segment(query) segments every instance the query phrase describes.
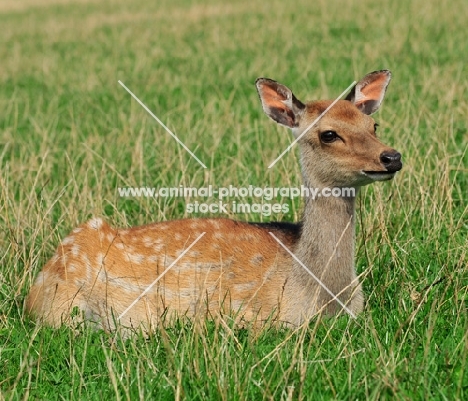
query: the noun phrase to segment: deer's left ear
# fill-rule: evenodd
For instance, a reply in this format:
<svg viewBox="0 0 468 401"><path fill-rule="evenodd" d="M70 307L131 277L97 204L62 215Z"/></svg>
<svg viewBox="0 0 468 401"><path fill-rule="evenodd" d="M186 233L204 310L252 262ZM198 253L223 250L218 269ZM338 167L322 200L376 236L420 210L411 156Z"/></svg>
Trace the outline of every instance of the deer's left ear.
<svg viewBox="0 0 468 401"><path fill-rule="evenodd" d="M348 100L355 104L363 113L368 115L372 114L378 110L384 98L387 87L391 79L391 72L388 70L382 70L378 71L375 71L368 74L356 84L346 98Z"/></svg>

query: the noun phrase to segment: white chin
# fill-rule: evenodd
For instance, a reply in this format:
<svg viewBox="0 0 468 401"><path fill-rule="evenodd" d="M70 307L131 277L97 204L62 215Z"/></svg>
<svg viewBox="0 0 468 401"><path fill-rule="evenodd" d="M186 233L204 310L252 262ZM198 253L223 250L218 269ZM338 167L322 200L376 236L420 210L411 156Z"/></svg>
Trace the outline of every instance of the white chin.
<svg viewBox="0 0 468 401"><path fill-rule="evenodd" d="M392 179L394 177L395 173L385 172L366 172L362 171L363 175L364 175L373 181L384 181Z"/></svg>

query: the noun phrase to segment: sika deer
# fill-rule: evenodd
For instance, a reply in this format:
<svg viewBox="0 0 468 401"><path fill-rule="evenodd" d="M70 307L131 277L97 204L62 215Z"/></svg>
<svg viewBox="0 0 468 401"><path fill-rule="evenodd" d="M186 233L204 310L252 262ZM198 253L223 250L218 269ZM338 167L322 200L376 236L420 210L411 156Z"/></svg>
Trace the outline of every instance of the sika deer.
<svg viewBox="0 0 468 401"><path fill-rule="evenodd" d="M306 198L303 220L299 224L279 223L248 223L222 219L191 219L157 223L126 229L114 229L97 217L77 228L60 244L56 253L39 274L27 298L26 311L53 326L71 322L72 310L78 308L82 317L106 329L113 329L117 320L125 326L151 328L165 313L201 317L233 312L239 320L258 322L268 318L297 325L323 310L329 313L337 313L344 308L354 315L363 310L363 295L354 267L355 197L331 197ZM357 83L345 100L340 100L308 131L309 125L330 105L332 101L315 101L304 104L285 86L266 78L257 79L256 85L265 113L276 122L289 128L299 140L304 186L318 188L351 187L357 189L375 181L390 180L402 167L399 153L383 144L375 135L375 121L369 116L379 108L391 77L390 71L383 70L370 73ZM206 233L187 253L174 263L202 233ZM296 255L295 259L270 233ZM309 271L319 278L322 284L312 277ZM134 302L146 290L144 296ZM164 276L154 282L164 272Z"/></svg>

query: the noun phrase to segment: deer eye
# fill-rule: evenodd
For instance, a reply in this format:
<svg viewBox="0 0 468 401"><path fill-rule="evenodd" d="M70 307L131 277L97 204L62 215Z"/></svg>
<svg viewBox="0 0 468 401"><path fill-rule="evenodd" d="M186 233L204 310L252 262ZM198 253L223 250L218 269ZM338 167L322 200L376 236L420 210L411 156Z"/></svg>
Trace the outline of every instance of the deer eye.
<svg viewBox="0 0 468 401"><path fill-rule="evenodd" d="M320 134L320 140L324 143L331 143L337 140L339 137L335 131L325 131Z"/></svg>

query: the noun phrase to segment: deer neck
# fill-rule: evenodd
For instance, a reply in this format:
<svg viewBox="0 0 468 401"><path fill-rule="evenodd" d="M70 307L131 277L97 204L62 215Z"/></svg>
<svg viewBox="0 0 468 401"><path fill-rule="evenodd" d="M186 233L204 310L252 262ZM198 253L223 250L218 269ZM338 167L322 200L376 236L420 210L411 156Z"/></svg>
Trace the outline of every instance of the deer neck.
<svg viewBox="0 0 468 401"><path fill-rule="evenodd" d="M355 217L355 196L349 197L321 196L314 199L310 197L306 199L301 236L296 245L295 254L300 263L293 260L292 277L291 275L292 288L300 289L305 298L318 297L314 303L319 308L332 299L304 267L320 279L323 284L345 304L350 300L358 284L354 267ZM326 310L332 311L342 308L332 301ZM322 188L309 183L309 179L303 182L310 188ZM356 196L359 188L355 188Z"/></svg>
<svg viewBox="0 0 468 401"><path fill-rule="evenodd" d="M355 197L325 197L321 196L314 199L307 197L303 217L302 233L298 242L296 250L297 255L305 265L312 269L315 274L325 272L326 264L330 264L327 270L338 270L343 274L347 271L353 270L354 262L355 216Z"/></svg>

